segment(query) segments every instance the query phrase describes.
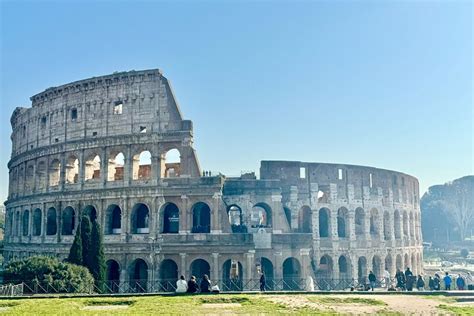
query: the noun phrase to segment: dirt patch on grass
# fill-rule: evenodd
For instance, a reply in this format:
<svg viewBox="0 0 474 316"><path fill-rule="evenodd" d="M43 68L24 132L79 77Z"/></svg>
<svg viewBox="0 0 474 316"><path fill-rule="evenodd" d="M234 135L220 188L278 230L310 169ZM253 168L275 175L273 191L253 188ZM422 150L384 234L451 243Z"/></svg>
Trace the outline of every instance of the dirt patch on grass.
<svg viewBox="0 0 474 316"><path fill-rule="evenodd" d="M129 306L127 305L94 305L92 306L86 306L81 309L81 310L92 311L103 311L120 310L124 310L129 308Z"/></svg>
<svg viewBox="0 0 474 316"><path fill-rule="evenodd" d="M304 296L290 295L285 296L281 295L276 295L274 296L269 296L265 297L265 299L275 304L286 306L292 309L307 308L317 310L321 310L329 312L333 311L332 309L322 304L310 301Z"/></svg>
<svg viewBox="0 0 474 316"><path fill-rule="evenodd" d="M238 308L242 306L240 303L205 303L201 305L204 308L225 308Z"/></svg>

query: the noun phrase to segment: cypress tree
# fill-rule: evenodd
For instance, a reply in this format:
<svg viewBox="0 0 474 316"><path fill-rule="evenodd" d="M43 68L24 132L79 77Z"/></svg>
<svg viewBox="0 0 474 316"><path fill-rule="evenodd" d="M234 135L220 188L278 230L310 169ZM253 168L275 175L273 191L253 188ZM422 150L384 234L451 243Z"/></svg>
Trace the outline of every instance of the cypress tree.
<svg viewBox="0 0 474 316"><path fill-rule="evenodd" d="M70 249L69 255L67 259L68 262L74 264L78 265L82 265L83 261L83 253L82 242L80 226L79 226L76 231L75 237L72 245Z"/></svg>
<svg viewBox="0 0 474 316"><path fill-rule="evenodd" d="M89 269L89 270L92 274L91 265L91 260L90 249L92 241L91 230L91 222L88 216L83 216L81 220L81 227L80 227L82 243L82 264Z"/></svg>
<svg viewBox="0 0 474 316"><path fill-rule="evenodd" d="M96 286L99 292L103 292L105 283L106 275L106 267L104 251L103 242L103 238L100 225L97 221L94 221L92 225L92 242L90 246L90 253L91 265L89 268L95 280Z"/></svg>

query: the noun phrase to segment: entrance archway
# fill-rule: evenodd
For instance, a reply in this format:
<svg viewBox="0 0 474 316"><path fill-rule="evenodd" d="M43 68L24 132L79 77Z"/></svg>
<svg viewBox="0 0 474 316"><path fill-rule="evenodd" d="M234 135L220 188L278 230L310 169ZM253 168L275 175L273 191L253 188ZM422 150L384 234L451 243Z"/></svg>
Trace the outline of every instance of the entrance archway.
<svg viewBox="0 0 474 316"><path fill-rule="evenodd" d="M110 293L118 293L119 291L120 279L120 268L118 263L114 260L108 260L106 263L107 268L106 269L106 291Z"/></svg>
<svg viewBox="0 0 474 316"><path fill-rule="evenodd" d="M211 279L210 270L210 266L208 262L206 260L202 259L196 259L191 263L190 272L191 270L191 275L195 276L198 280L201 280L205 274L209 276Z"/></svg>
<svg viewBox="0 0 474 316"><path fill-rule="evenodd" d="M175 261L174 261L170 259L166 259L161 262L160 267L160 274L161 290L167 292L171 292L175 290L176 281L178 280L178 267Z"/></svg>
<svg viewBox="0 0 474 316"><path fill-rule="evenodd" d="M301 274L300 263L295 257L291 257L286 259L283 263L283 290L301 290Z"/></svg>
<svg viewBox="0 0 474 316"><path fill-rule="evenodd" d="M224 262L222 270L223 276L222 274L223 284L223 290L239 291L243 291L243 268L241 263L235 260L229 259Z"/></svg>
<svg viewBox="0 0 474 316"><path fill-rule="evenodd" d="M262 257L260 261L261 267L261 271L264 275L266 280L266 285L265 289L269 290L273 290L274 288L274 270L273 263L268 258Z"/></svg>
<svg viewBox="0 0 474 316"><path fill-rule="evenodd" d="M143 259L136 259L132 264L130 270L130 290L134 292L142 293L147 291L148 275L148 266Z"/></svg>

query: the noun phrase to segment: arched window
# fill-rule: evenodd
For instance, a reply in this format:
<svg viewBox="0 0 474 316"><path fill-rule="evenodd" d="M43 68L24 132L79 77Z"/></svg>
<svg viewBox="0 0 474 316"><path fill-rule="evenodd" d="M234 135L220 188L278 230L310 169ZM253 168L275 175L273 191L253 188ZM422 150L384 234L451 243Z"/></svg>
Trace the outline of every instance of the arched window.
<svg viewBox="0 0 474 316"><path fill-rule="evenodd" d="M74 209L72 207L68 206L63 210L62 215L62 235L72 235L74 231L76 222L75 213Z"/></svg>
<svg viewBox="0 0 474 316"><path fill-rule="evenodd" d="M366 284L367 281L366 278L368 274L367 273L367 259L363 256L358 258L358 277L359 283Z"/></svg>
<svg viewBox="0 0 474 316"><path fill-rule="evenodd" d="M179 208L173 203L167 203L164 208L163 213L163 233L179 233Z"/></svg>
<svg viewBox="0 0 474 316"><path fill-rule="evenodd" d="M142 292L147 292L148 276L148 266L146 262L142 259L137 259L131 263L129 274L130 276L130 284L132 291L138 293Z"/></svg>
<svg viewBox="0 0 474 316"><path fill-rule="evenodd" d="M211 222L210 214L211 212L209 206L205 203L201 202L197 202L193 207L192 210L193 218L193 222L192 233L210 233L210 228Z"/></svg>
<svg viewBox="0 0 474 316"><path fill-rule="evenodd" d="M224 262L222 270L222 275L223 287L225 291L243 291L243 267L241 263L236 260L229 259Z"/></svg>
<svg viewBox="0 0 474 316"><path fill-rule="evenodd" d="M121 210L119 206L114 204L112 204L107 208L106 213L106 228L105 233L108 234L119 234L122 232L121 229Z"/></svg>
<svg viewBox="0 0 474 316"><path fill-rule="evenodd" d="M36 189L38 191L43 191L46 187L46 172L47 174L46 166L46 162L42 161L40 161L39 163L38 161L37 167L36 180L37 178Z"/></svg>
<svg viewBox="0 0 474 316"><path fill-rule="evenodd" d="M379 214L377 209L373 208L370 212L370 235L374 237L379 236Z"/></svg>
<svg viewBox="0 0 474 316"><path fill-rule="evenodd" d="M337 225L338 237L341 238L345 238L349 237L349 234L347 222L348 216L348 211L346 208L342 207L338 209L337 220Z"/></svg>
<svg viewBox="0 0 474 316"><path fill-rule="evenodd" d="M265 290L273 290L274 288L274 269L273 264L270 259L263 257L261 257L260 262L260 267L261 271L264 275L266 280Z"/></svg>
<svg viewBox="0 0 474 316"><path fill-rule="evenodd" d="M33 192L34 186L34 165L31 164L27 166L26 171L26 178L25 187L25 191L30 193Z"/></svg>
<svg viewBox="0 0 474 316"><path fill-rule="evenodd" d="M211 279L210 270L210 266L208 262L206 260L202 259L197 259L192 262L190 267L191 275L195 276L199 280L201 280L205 274L209 276Z"/></svg>
<svg viewBox="0 0 474 316"><path fill-rule="evenodd" d="M120 267L117 261L113 260L108 260L106 263L106 281L107 279L106 286L107 292L112 293L117 293L119 292L120 282Z"/></svg>
<svg viewBox="0 0 474 316"><path fill-rule="evenodd" d="M378 278L382 277L382 268L381 264L382 264L380 257L376 256L374 256L372 260L372 270L373 272L377 277Z"/></svg>
<svg viewBox="0 0 474 316"><path fill-rule="evenodd" d="M401 239L401 223L400 212L397 210L395 210L394 215L394 231L395 239Z"/></svg>
<svg viewBox="0 0 474 316"><path fill-rule="evenodd" d="M297 290L301 289L302 285L301 273L300 264L298 260L294 256L286 259L283 263L283 290Z"/></svg>
<svg viewBox="0 0 474 316"><path fill-rule="evenodd" d="M85 179L86 181L91 180L100 179L101 175L100 173L101 171L101 160L99 155L93 154L86 160L85 167Z"/></svg>
<svg viewBox="0 0 474 316"><path fill-rule="evenodd" d="M54 186L58 186L60 182L60 175L61 165L59 160L58 159L54 159L50 164L49 171L49 186L54 187Z"/></svg>
<svg viewBox="0 0 474 316"><path fill-rule="evenodd" d="M30 214L29 210L25 210L23 213L22 224L22 235L24 236L28 236L29 234L29 218Z"/></svg>
<svg viewBox="0 0 474 316"><path fill-rule="evenodd" d="M146 180L151 179L152 171L151 155L150 151L143 151L138 154L133 156L133 164L132 168L133 174L133 180Z"/></svg>
<svg viewBox="0 0 474 316"><path fill-rule="evenodd" d="M55 208L53 207L52 207L48 209L47 214L47 221L46 234L49 235L56 235L57 233L57 213Z"/></svg>
<svg viewBox="0 0 474 316"><path fill-rule="evenodd" d="M384 214L384 220L383 224L384 228L384 239L386 240L390 240L391 238L391 228L390 219L390 215L388 211L385 211Z"/></svg>
<svg viewBox="0 0 474 316"><path fill-rule="evenodd" d="M312 212L309 206L303 206L300 210L298 218L298 223L299 231L302 233L311 233L312 231Z"/></svg>
<svg viewBox="0 0 474 316"><path fill-rule="evenodd" d="M360 237L364 236L366 228L365 227L365 211L361 208L357 208L355 212L355 230L356 236L360 236Z"/></svg>
<svg viewBox="0 0 474 316"><path fill-rule="evenodd" d="M133 207L132 212L132 226L131 224L133 234L144 234L149 233L149 208L145 204L139 203Z"/></svg>
<svg viewBox="0 0 474 316"><path fill-rule="evenodd" d="M79 161L77 157L73 155L70 155L67 161L66 168L66 182L67 184L71 184L78 183L79 169Z"/></svg>
<svg viewBox="0 0 474 316"><path fill-rule="evenodd" d="M120 153L116 154L112 159L109 159L108 164L108 181L120 181L124 180L124 165L125 161L124 154L120 152Z"/></svg>
<svg viewBox="0 0 474 316"><path fill-rule="evenodd" d="M161 159L162 163L161 167L162 173L161 177L164 178L179 177L181 173L181 155L178 149L175 148L170 150L164 155L164 159Z"/></svg>
<svg viewBox="0 0 474 316"><path fill-rule="evenodd" d="M319 210L319 235L324 238L329 237L329 229L330 225L329 220L330 220L329 209L325 208L323 208Z"/></svg>
<svg viewBox="0 0 474 316"><path fill-rule="evenodd" d="M39 209L35 209L33 213L33 236L40 236L42 232L42 211Z"/></svg>
<svg viewBox="0 0 474 316"><path fill-rule="evenodd" d="M265 203L257 203L257 204L253 206L251 214L252 226L252 227L263 228L268 227L272 227L272 212L270 206Z"/></svg>
<svg viewBox="0 0 474 316"><path fill-rule="evenodd" d="M170 259L166 259L161 262L160 267L160 279L163 292L164 291L169 292L173 292L175 289L176 282L178 278L178 267L175 261L174 261Z"/></svg>
<svg viewBox="0 0 474 316"><path fill-rule="evenodd" d="M408 216L406 211L404 211L403 214L403 232L404 238L408 238Z"/></svg>
<svg viewBox="0 0 474 316"><path fill-rule="evenodd" d="M83 210L83 215L88 216L92 224L97 218L97 213L96 208L92 205L87 205Z"/></svg>

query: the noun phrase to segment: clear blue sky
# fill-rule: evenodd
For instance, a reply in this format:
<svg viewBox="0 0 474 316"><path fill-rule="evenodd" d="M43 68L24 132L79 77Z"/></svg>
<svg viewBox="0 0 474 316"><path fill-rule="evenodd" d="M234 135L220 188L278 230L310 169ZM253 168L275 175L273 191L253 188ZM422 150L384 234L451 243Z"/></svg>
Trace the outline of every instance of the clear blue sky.
<svg viewBox="0 0 474 316"><path fill-rule="evenodd" d="M194 121L195 145L203 168L234 175L243 170L258 170L260 159L277 159L360 164L402 171L419 177L423 193L428 186L473 173L473 54L472 23L473 5L471 1L322 1L285 2L281 1L133 2L81 2L1 1L1 107L0 198L6 198L8 173L6 166L11 151L9 118L15 106L29 106L29 97L49 87L85 78L133 69L160 68L172 82L184 116Z"/></svg>

